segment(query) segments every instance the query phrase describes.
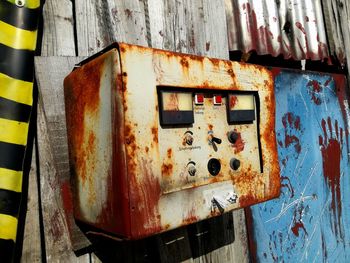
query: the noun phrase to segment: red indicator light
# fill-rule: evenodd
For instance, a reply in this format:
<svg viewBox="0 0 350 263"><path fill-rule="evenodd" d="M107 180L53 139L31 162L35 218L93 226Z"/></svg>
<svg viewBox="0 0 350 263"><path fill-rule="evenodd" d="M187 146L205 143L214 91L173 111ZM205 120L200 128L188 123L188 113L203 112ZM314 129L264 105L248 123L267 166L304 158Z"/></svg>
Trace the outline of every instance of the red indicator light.
<svg viewBox="0 0 350 263"><path fill-rule="evenodd" d="M195 104L200 105L204 104L204 95L202 94L196 94L195 97Z"/></svg>
<svg viewBox="0 0 350 263"><path fill-rule="evenodd" d="M220 95L214 95L214 105L221 105L222 103L222 96Z"/></svg>

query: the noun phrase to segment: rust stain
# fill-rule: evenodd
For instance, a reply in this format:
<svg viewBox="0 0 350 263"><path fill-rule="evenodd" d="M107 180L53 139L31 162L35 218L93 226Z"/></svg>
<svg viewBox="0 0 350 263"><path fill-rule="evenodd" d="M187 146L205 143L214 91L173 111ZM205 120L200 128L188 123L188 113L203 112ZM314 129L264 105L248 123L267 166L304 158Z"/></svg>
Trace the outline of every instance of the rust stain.
<svg viewBox="0 0 350 263"><path fill-rule="evenodd" d="M172 157L172 150L170 147L167 151L167 156L170 160Z"/></svg>
<svg viewBox="0 0 350 263"><path fill-rule="evenodd" d="M173 172L173 164L171 163L163 163L161 167L161 171L163 176L172 176Z"/></svg>
<svg viewBox="0 0 350 263"><path fill-rule="evenodd" d="M63 234L63 227L60 222L60 214L58 210L55 210L55 211L51 218L50 219L50 232L53 237L53 241L56 242L58 242Z"/></svg>
<svg viewBox="0 0 350 263"><path fill-rule="evenodd" d="M330 117L328 117L327 122L323 119L321 123L323 134L319 136L319 145L321 146L321 150L323 169L323 173L325 181L332 195L331 207L333 214L334 219L333 224L334 229L337 236L343 237L343 230L341 222L342 205L340 180L341 176L340 168L341 154L341 140L342 134L339 134L338 123L335 119L335 136L333 136L333 128L332 121ZM328 125L328 133L327 131L327 127Z"/></svg>
<svg viewBox="0 0 350 263"><path fill-rule="evenodd" d="M245 146L245 143L241 136L241 133L236 130L238 129L234 129L235 132L237 133L238 137L236 141L233 145L235 155L236 154L237 154L243 151Z"/></svg>
<svg viewBox="0 0 350 263"><path fill-rule="evenodd" d="M262 157L263 165L266 165L268 159L270 163L272 159L274 163L270 165L271 170L270 171L270 179L268 184L267 189L269 189L269 193L266 197L267 200L273 197L279 196L280 192L280 170L278 161L275 128L275 103L271 103L275 101L274 88L274 82L272 81L269 86L264 87L270 92L268 101L270 102L267 106L271 114L266 120L266 127L261 135L261 139L263 144L266 149L266 153L263 153ZM273 77L273 72L269 72L270 76Z"/></svg>
<svg viewBox="0 0 350 263"><path fill-rule="evenodd" d="M290 198L293 198L294 196L294 189L289 178L290 177L282 176L281 179L281 187L283 187L287 188L290 194Z"/></svg>
<svg viewBox="0 0 350 263"><path fill-rule="evenodd" d="M167 158L163 163L161 167L161 171L163 176L172 176L173 172L173 168L174 168L172 157L173 153L171 148L168 148L167 151Z"/></svg>
<svg viewBox="0 0 350 263"><path fill-rule="evenodd" d="M348 105L348 99L349 95L347 92L347 81L344 75L334 74L332 76L335 82L337 87L336 92L341 110L345 126L344 128L345 134L345 138L347 150L347 152L350 152L349 143L349 130L350 128L347 121L347 114L346 105Z"/></svg>
<svg viewBox="0 0 350 263"><path fill-rule="evenodd" d="M222 62L218 59L213 58L209 58L210 61L213 66L213 67L218 68L219 68L220 62Z"/></svg>
<svg viewBox="0 0 350 263"><path fill-rule="evenodd" d="M284 127L285 137L284 143L284 147L289 147L294 144L295 151L299 154L301 151L301 146L299 138L295 135L297 133L295 132L300 132L300 117L290 112L287 112L282 118L282 123Z"/></svg>
<svg viewBox="0 0 350 263"><path fill-rule="evenodd" d="M208 52L210 48L210 42L206 42L206 51Z"/></svg>
<svg viewBox="0 0 350 263"><path fill-rule="evenodd" d="M149 147L146 146L145 148L145 152L148 153L149 151Z"/></svg>
<svg viewBox="0 0 350 263"><path fill-rule="evenodd" d="M254 194L253 195L251 191L250 193L249 193L245 195L243 195L239 197L239 201L240 207L246 207L253 204L258 203L262 201L261 198L257 198Z"/></svg>
<svg viewBox="0 0 350 263"><path fill-rule="evenodd" d="M229 105L231 110L234 108L237 102L238 101L237 96L232 96L234 95L230 96L230 98Z"/></svg>
<svg viewBox="0 0 350 263"><path fill-rule="evenodd" d="M308 234L305 227L303 221L302 223L302 218L304 207L302 203L294 210L293 221L293 226L291 226L291 229L294 235L298 237L299 237L299 232L301 228L303 230L305 235L307 235Z"/></svg>
<svg viewBox="0 0 350 263"><path fill-rule="evenodd" d="M152 127L151 130L151 132L153 136L153 142L156 144L158 144L158 128L156 127Z"/></svg>
<svg viewBox="0 0 350 263"><path fill-rule="evenodd" d="M184 68L188 68L189 67L189 63L186 57L183 57L180 59L180 63Z"/></svg>
<svg viewBox="0 0 350 263"><path fill-rule="evenodd" d="M183 218L182 223L182 225L186 225L199 221L199 217L196 214L196 209L194 208L192 208L187 215Z"/></svg>
<svg viewBox="0 0 350 263"><path fill-rule="evenodd" d="M305 36L306 34L306 33L305 29L301 23L300 22L296 22L295 25Z"/></svg>
<svg viewBox="0 0 350 263"><path fill-rule="evenodd" d="M95 147L95 134L92 132L86 135L88 129L85 125L85 114L96 115L100 107L100 84L105 61L110 54L105 53L100 57L84 65L78 70L71 73L64 81L65 102L66 108L67 131L70 160L71 160L71 169L72 173L79 177L83 184L88 183L87 188L89 192L88 202L95 203L96 193L94 192L93 177L87 175L87 166L88 156L94 155ZM94 168L94 164L93 161L88 165Z"/></svg>
<svg viewBox="0 0 350 263"><path fill-rule="evenodd" d="M160 216L158 208L158 204L161 194L161 189L160 184L158 180L149 169L150 165L147 161L143 160L139 161L140 172L143 176L141 178L136 176L135 172L129 177L130 181L131 212L132 212L131 218L132 222L132 227L131 231L134 238L140 238L144 237L153 233L160 232L162 229L160 221Z"/></svg>
<svg viewBox="0 0 350 263"><path fill-rule="evenodd" d="M65 212L66 216L67 222L68 227L70 228L72 224L71 220L69 220L73 212L73 197L70 183L67 179L67 181L63 182L61 186L61 193L63 204L63 208Z"/></svg>
<svg viewBox="0 0 350 263"><path fill-rule="evenodd" d="M320 84L317 80L310 80L307 85L308 89L308 92L311 96L312 101L317 105L318 105L322 104L321 93L323 89Z"/></svg>
<svg viewBox="0 0 350 263"><path fill-rule="evenodd" d="M85 112L96 112L99 108L99 91L102 71L104 64L105 56L101 56L101 57L82 66L80 70L84 71L84 74L77 74L76 72L72 72L65 80L64 86L65 98L65 105L70 105L66 109L68 136L72 138L76 145L83 145L83 136L81 136L84 132L84 116Z"/></svg>
<svg viewBox="0 0 350 263"><path fill-rule="evenodd" d="M298 237L299 235L299 229L305 230L303 231L306 233L307 233L304 225L303 222L299 221L301 222L296 222L292 228L291 229L294 235Z"/></svg>
<svg viewBox="0 0 350 263"><path fill-rule="evenodd" d="M235 75L232 69L231 68L227 70L227 73L232 77L230 78L235 79ZM231 66L231 65L230 64L230 66Z"/></svg>
<svg viewBox="0 0 350 263"><path fill-rule="evenodd" d="M127 16L128 19L132 18L132 11L129 9L125 9L124 11L126 16Z"/></svg>

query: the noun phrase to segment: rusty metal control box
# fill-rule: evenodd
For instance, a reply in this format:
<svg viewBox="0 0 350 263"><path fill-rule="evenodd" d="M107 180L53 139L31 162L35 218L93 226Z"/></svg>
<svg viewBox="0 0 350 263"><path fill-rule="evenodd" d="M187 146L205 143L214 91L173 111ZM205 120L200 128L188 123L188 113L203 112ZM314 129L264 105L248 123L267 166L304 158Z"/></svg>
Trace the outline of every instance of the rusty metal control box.
<svg viewBox="0 0 350 263"><path fill-rule="evenodd" d="M279 196L280 182L275 133L275 103L273 77L268 70L260 66L164 51L120 43L112 46L80 64L64 81L64 85L69 151L76 219L115 235L128 239L137 239L199 221L235 209L255 204Z"/></svg>

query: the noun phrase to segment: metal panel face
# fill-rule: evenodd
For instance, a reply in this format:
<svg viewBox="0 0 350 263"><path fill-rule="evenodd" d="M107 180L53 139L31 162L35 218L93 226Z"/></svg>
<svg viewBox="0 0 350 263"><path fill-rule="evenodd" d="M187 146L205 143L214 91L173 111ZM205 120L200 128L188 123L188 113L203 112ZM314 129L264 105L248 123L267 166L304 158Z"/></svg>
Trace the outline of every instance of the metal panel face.
<svg viewBox="0 0 350 263"><path fill-rule="evenodd" d="M272 74L263 67L175 53L123 44L119 44L117 48L96 57L71 73L65 80L65 90L71 165L76 178L77 218L109 232L133 239L140 238L188 224L232 210L267 200L278 196L280 188L279 167L277 160L277 145L274 129L275 106ZM93 140L94 148L90 147L89 130L100 139ZM93 90L95 96L88 97L81 95ZM227 120L231 112L236 118L231 122ZM242 118L248 123L234 123ZM91 103L99 107L90 110ZM81 181L83 177L90 178L85 182ZM178 118L175 122L171 117Z"/></svg>
<svg viewBox="0 0 350 263"><path fill-rule="evenodd" d="M222 181L231 180L232 177L241 177L241 171L246 171L250 170L256 173L260 173L260 161L257 129L257 125L256 121L249 124L241 125L228 124L227 117L227 94L217 91L215 92L205 92L204 103L201 105L194 105L194 121L193 125L186 127L178 127L172 128L160 127L158 131L159 135L160 157L162 163L161 172L162 173L161 186L163 193L168 193L180 190ZM214 97L221 93L223 97L221 105L214 105ZM235 133L237 138L234 143L230 142L228 136L231 132ZM234 160L237 160L238 164L235 171L231 166ZM217 170L215 164L215 159L219 161ZM208 165L212 166L208 171ZM236 192L236 194L241 195L241 193Z"/></svg>
<svg viewBox="0 0 350 263"><path fill-rule="evenodd" d="M259 205L251 207L251 218L249 228L251 236L251 251L257 262L348 262L350 255L350 233L349 229L350 219L350 213L349 206L350 202L349 187L350 183L349 146L349 106L346 94L347 84L345 76L307 72L280 70L274 69L275 76L276 108L276 129L278 141L278 153L281 170L281 197Z"/></svg>

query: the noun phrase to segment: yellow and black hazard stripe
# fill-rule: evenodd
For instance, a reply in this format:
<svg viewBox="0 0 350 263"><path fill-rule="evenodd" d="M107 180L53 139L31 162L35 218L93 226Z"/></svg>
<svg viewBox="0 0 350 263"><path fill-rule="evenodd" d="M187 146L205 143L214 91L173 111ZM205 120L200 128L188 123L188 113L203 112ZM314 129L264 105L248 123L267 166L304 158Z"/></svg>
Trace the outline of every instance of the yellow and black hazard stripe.
<svg viewBox="0 0 350 263"><path fill-rule="evenodd" d="M0 256L1 262L12 261L17 232L18 218L22 194L23 168L25 152L27 143L29 123L33 101L33 77L34 55L37 38L38 23L40 12L40 0L0 0Z"/></svg>

